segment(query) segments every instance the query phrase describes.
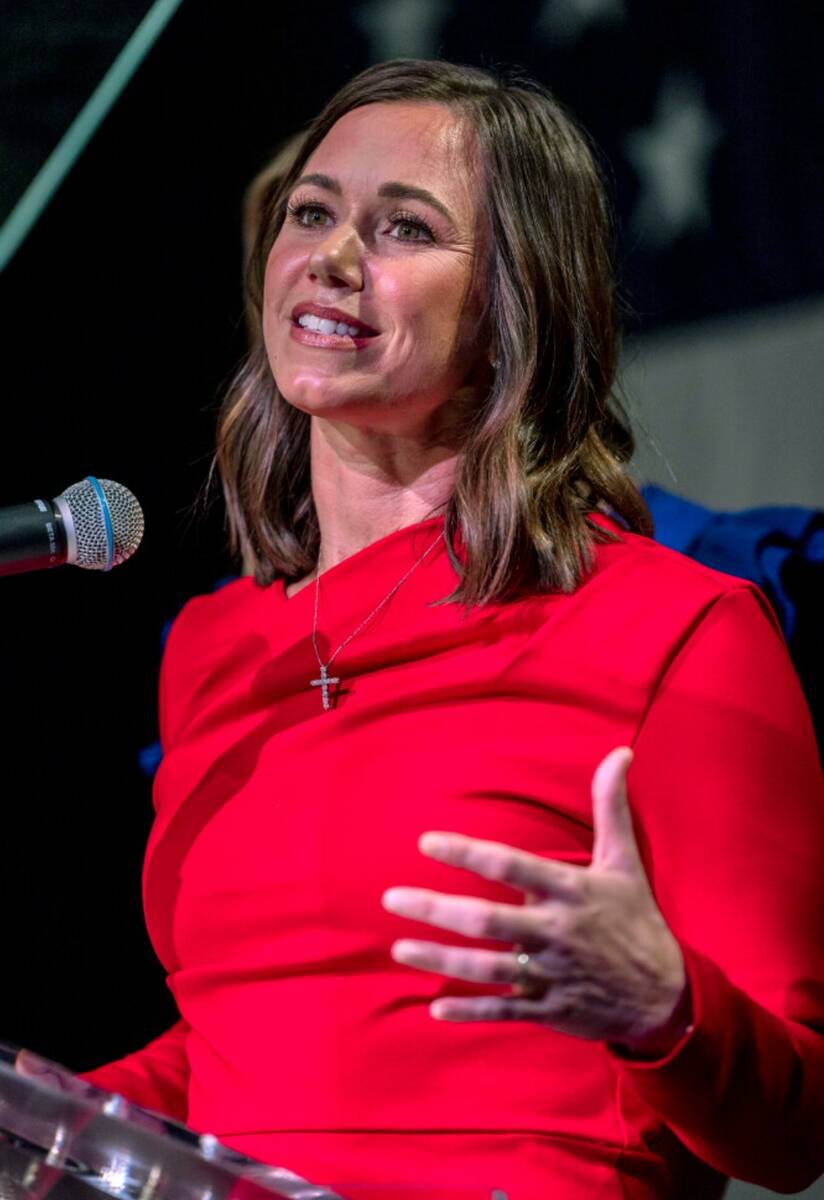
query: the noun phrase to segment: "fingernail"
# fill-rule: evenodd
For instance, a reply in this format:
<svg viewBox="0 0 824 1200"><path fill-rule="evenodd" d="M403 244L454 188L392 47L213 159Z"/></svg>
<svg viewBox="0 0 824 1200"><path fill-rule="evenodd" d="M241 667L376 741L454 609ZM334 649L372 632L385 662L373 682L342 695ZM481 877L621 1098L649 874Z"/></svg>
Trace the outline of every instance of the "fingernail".
<svg viewBox="0 0 824 1200"><path fill-rule="evenodd" d="M631 748L627 746L615 747L611 753L613 764L617 759L619 762L619 769L625 773L633 759L633 752Z"/></svg>
<svg viewBox="0 0 824 1200"><path fill-rule="evenodd" d="M424 833L419 840L419 847L422 852L428 855L437 855L445 853L448 845L448 839L442 835L435 833Z"/></svg>
<svg viewBox="0 0 824 1200"><path fill-rule="evenodd" d="M399 887L395 887L389 889L383 893L382 900L382 904L384 908L390 911L396 911L402 906L405 895L404 889Z"/></svg>
<svg viewBox="0 0 824 1200"><path fill-rule="evenodd" d="M413 957L414 949L409 941L399 940L392 944L390 951L390 955L394 961L405 964Z"/></svg>

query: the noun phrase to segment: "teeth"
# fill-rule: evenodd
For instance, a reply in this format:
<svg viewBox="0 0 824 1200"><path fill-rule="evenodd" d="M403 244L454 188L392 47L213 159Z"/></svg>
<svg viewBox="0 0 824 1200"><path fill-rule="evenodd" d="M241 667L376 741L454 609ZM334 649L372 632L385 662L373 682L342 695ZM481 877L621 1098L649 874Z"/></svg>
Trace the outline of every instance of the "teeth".
<svg viewBox="0 0 824 1200"><path fill-rule="evenodd" d="M298 319L298 325L304 328L327 335L335 333L339 336L347 336L356 337L362 332L359 328L345 323L320 318L309 313L304 313Z"/></svg>

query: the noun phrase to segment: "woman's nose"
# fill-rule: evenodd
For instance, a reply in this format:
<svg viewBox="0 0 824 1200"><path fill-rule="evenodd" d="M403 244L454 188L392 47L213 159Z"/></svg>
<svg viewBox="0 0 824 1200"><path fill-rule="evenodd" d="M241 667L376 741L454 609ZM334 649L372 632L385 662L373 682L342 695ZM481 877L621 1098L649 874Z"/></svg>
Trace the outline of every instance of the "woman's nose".
<svg viewBox="0 0 824 1200"><path fill-rule="evenodd" d="M363 289L362 243L354 228L336 230L313 251L308 266L310 275L317 278L324 285L334 287L346 287L358 292Z"/></svg>

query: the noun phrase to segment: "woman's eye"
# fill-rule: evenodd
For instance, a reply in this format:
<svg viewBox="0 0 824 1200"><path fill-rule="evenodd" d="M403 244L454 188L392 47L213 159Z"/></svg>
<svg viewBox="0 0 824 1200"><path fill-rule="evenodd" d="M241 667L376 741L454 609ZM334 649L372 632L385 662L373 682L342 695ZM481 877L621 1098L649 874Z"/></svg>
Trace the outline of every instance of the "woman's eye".
<svg viewBox="0 0 824 1200"><path fill-rule="evenodd" d="M434 235L428 225L418 218L399 216L392 218L393 232L390 236L402 241L434 241Z"/></svg>
<svg viewBox="0 0 824 1200"><path fill-rule="evenodd" d="M327 209L320 205L310 204L297 204L289 208L290 215L295 222L305 227L323 227L332 219Z"/></svg>

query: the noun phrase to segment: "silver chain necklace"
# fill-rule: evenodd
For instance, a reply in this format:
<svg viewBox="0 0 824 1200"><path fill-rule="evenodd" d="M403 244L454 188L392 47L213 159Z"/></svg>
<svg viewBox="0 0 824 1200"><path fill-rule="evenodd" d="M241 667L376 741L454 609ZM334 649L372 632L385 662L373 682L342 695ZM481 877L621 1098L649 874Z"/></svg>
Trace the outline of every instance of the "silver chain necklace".
<svg viewBox="0 0 824 1200"><path fill-rule="evenodd" d="M320 670L320 677L310 681L310 686L322 688L322 702L324 712L334 708L339 685L342 681L341 677L330 677L329 670L335 658L386 604L415 570L431 552L444 536L442 531L397 582L390 591L340 644L325 663L321 659L317 643L317 631L320 571L316 574L315 585L314 610L312 634L312 644Z"/></svg>

